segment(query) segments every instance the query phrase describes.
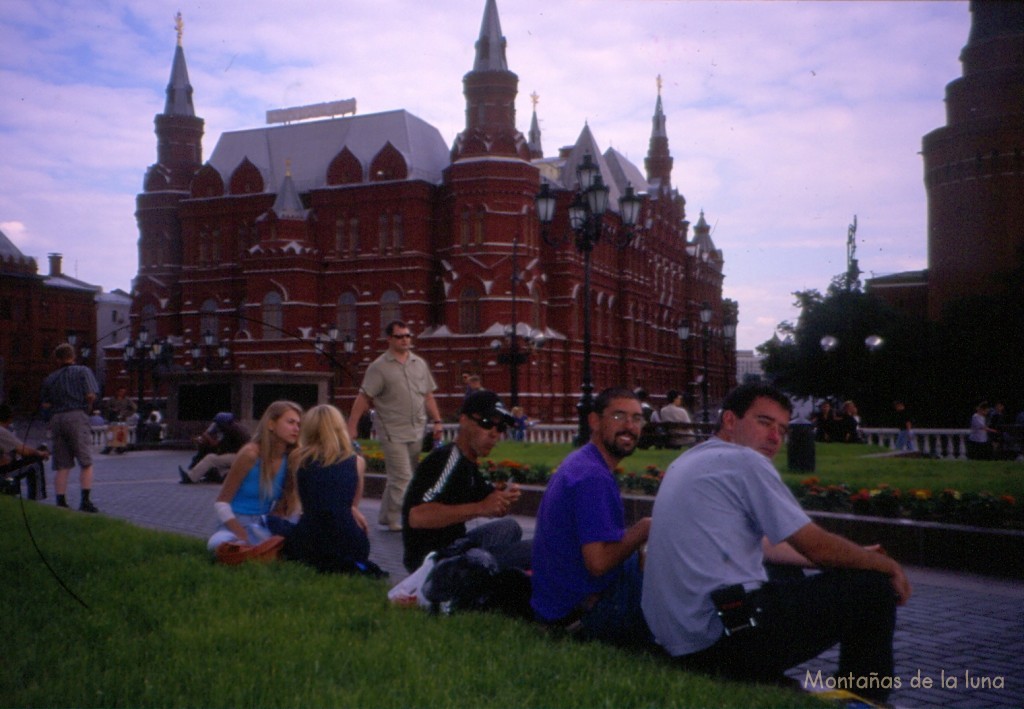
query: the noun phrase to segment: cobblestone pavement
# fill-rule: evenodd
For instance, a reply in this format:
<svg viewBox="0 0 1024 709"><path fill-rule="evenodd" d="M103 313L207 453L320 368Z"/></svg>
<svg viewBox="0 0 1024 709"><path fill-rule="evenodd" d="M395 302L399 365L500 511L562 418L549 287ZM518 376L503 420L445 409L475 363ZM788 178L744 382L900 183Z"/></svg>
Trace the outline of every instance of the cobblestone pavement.
<svg viewBox="0 0 1024 709"><path fill-rule="evenodd" d="M915 593L909 604L899 609L895 642L896 674L900 684L889 700L898 707L1024 707L1024 582L918 568L908 569ZM177 467L186 464L192 455L187 451L135 451L120 455L97 455L92 498L103 514L124 519L140 526L204 538L212 532L215 524L212 506L218 487L211 485L179 485ZM400 536L371 524L371 558L390 574L395 583L403 577ZM838 650L832 650L788 673L802 682L820 672L824 679L837 668ZM361 507L368 521L375 522L379 501L366 498ZM77 471L72 471L68 499L72 508L78 505ZM40 504L53 504L52 472L48 471L48 499ZM527 535L532 535L533 518L519 517Z"/></svg>

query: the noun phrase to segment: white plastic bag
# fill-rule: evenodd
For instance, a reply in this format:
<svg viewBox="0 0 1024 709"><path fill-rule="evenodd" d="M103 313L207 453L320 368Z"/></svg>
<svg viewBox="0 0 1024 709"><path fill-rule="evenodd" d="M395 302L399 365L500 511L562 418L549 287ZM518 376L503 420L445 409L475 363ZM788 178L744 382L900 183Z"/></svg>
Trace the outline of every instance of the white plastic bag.
<svg viewBox="0 0 1024 709"><path fill-rule="evenodd" d="M428 609L431 603L422 596L421 589L423 584L435 565L436 553L431 551L425 558L420 567L393 587L388 593L388 600L394 604L410 606L415 604Z"/></svg>

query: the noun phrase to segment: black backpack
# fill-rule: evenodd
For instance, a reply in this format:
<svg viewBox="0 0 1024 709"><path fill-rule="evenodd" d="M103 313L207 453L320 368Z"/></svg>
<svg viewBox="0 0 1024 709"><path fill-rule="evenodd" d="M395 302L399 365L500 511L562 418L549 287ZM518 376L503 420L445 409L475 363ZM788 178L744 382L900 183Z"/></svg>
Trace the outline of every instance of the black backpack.
<svg viewBox="0 0 1024 709"><path fill-rule="evenodd" d="M532 617L529 601L531 590L529 577L520 569L511 568L502 570L492 554L481 548L469 546L464 538L438 554L443 557L434 566L423 585L423 595L430 603L431 612L445 615L462 611L497 611L513 617L524 618Z"/></svg>

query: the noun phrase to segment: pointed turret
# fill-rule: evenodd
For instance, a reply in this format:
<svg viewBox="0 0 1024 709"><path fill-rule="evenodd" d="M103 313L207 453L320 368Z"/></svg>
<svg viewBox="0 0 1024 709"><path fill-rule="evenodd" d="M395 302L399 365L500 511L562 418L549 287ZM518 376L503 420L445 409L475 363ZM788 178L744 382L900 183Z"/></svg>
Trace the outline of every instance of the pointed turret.
<svg viewBox="0 0 1024 709"><path fill-rule="evenodd" d="M476 53L473 70L475 72L498 71L509 71L505 51L506 41L502 33L495 0L487 0L481 26L480 35L475 45Z"/></svg>
<svg viewBox="0 0 1024 709"><path fill-rule="evenodd" d="M487 0L479 37L475 44L476 52L473 70L465 75L463 81L466 100L466 129L457 137L452 150L452 160L490 155L529 159L529 149L525 137L515 129L515 100L518 89L518 76L508 69L505 51L506 41L502 34L495 0Z"/></svg>
<svg viewBox="0 0 1024 709"><path fill-rule="evenodd" d="M156 164L150 167L146 176L144 186L146 192L171 191L188 191L193 176L202 164L202 149L201 142L205 122L195 115L190 84L182 44L183 21L180 12L176 17L177 40L165 105L164 112L155 117L158 159Z"/></svg>
<svg viewBox="0 0 1024 709"><path fill-rule="evenodd" d="M531 159L538 159L543 158L543 151L541 143L541 134L538 121L536 107L539 101L539 95L534 91L531 95L531 99L533 107L531 123L528 138L528 145Z"/></svg>
<svg viewBox="0 0 1024 709"><path fill-rule="evenodd" d="M705 261L713 258L721 260L721 253L716 247L710 235L711 229L705 218L703 210L701 210L698 221L693 227L694 236L692 244L697 247L696 251L696 255Z"/></svg>
<svg viewBox="0 0 1024 709"><path fill-rule="evenodd" d="M657 78L658 90L648 154L645 160L645 166L652 193L662 192L667 193L671 185L671 175L673 164L673 159L670 154L666 129L666 117L663 110L661 92L662 80L660 74Z"/></svg>
<svg viewBox="0 0 1024 709"><path fill-rule="evenodd" d="M202 139L205 122L195 114L182 42L183 22L179 12L176 17L177 40L163 113L157 114L154 119L157 142L157 162L147 169L142 192L136 197L136 215L139 231L138 247L139 257L138 273L133 285L132 318L139 318L143 307L156 308L158 313L180 312L180 274L185 256L179 207L181 201L189 197L193 178L202 165ZM180 322L166 320L157 327L162 332L181 332Z"/></svg>
<svg viewBox="0 0 1024 709"><path fill-rule="evenodd" d="M193 89L190 83L182 45L183 23L180 11L176 17L177 41L170 79L166 91L167 96L163 115L189 116L194 118L195 114L192 98Z"/></svg>

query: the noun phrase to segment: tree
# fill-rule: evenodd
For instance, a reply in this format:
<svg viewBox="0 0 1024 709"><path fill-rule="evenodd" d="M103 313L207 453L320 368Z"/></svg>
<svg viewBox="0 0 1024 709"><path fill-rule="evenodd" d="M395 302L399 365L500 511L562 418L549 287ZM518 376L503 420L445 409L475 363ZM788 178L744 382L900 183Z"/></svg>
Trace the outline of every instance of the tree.
<svg viewBox="0 0 1024 709"><path fill-rule="evenodd" d="M836 276L825 295L814 289L794 292L795 304L801 312L797 323L785 322L778 327L783 339L774 338L757 348L765 357L762 365L769 379L793 396L834 399L838 402L851 398L857 405L866 425L887 425L893 399L917 401L921 394L920 375L924 365L925 351L920 345L924 338L924 326L901 315L881 300L848 285L845 275ZM823 348L824 337L828 343L835 346Z"/></svg>

